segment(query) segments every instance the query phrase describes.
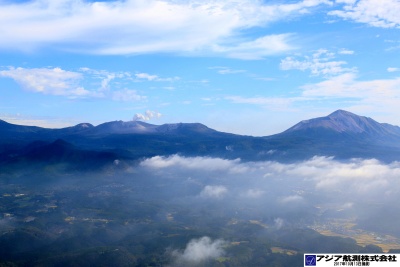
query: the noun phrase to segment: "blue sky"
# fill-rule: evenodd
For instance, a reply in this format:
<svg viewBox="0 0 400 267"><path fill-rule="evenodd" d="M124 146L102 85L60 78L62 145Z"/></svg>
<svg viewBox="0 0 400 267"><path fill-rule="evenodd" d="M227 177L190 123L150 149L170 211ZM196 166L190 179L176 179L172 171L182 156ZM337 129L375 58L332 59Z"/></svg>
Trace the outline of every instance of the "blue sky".
<svg viewBox="0 0 400 267"><path fill-rule="evenodd" d="M9 1L0 0L0 118L12 123L57 128L88 122L95 125L112 120L141 120L154 124L185 122L199 122L217 130L241 134L261 136L279 133L301 120L326 115L338 109L343 109L384 122L400 125L400 0L275 0L267 1L245 0L135 0L113 1L56 0Z"/></svg>

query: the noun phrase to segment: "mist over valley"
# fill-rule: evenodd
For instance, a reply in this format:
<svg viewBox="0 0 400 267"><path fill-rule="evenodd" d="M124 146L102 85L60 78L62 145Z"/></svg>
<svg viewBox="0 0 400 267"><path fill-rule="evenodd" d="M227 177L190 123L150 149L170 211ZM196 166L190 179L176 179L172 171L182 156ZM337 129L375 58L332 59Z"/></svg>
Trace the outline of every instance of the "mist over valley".
<svg viewBox="0 0 400 267"><path fill-rule="evenodd" d="M301 122L282 133L263 137L243 136L219 132L200 124L172 124L157 126L138 121L106 123L98 126L83 124L68 128L56 129L22 126L1 122L0 187L0 248L0 263L6 266L303 266L303 253L375 253L400 251L400 209L397 204L400 191L400 146L400 127L379 123L371 119L340 110L324 117Z"/></svg>

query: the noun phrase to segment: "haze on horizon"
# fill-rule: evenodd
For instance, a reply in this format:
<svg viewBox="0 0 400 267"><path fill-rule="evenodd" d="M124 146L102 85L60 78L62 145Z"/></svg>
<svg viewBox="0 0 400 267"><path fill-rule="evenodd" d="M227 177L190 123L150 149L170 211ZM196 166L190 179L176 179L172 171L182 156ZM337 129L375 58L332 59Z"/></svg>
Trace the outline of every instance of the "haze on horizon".
<svg viewBox="0 0 400 267"><path fill-rule="evenodd" d="M343 109L384 122L400 126L399 94L400 82L398 56L400 41L398 36L400 5L398 0L375 1L368 0L224 1L173 1L163 0L79 1L24 0L20 1L0 1L0 62L0 118L12 123L55 128L70 126L84 122L96 125L107 121L139 119L154 124L185 122L199 122L219 131L258 136L264 136L281 132L303 119L325 116L337 109Z"/></svg>

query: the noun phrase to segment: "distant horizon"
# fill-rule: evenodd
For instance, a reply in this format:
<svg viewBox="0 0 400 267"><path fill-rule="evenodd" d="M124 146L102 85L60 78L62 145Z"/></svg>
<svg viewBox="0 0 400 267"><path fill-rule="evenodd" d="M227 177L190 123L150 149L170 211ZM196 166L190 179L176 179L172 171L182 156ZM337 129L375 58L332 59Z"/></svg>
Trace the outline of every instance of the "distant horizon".
<svg viewBox="0 0 400 267"><path fill-rule="evenodd" d="M198 123L203 125L213 130L215 130L219 132L223 132L228 133L239 135L246 135L250 136L257 137L256 135L240 134L232 132L221 131L200 122L173 122L158 124L147 121L140 120L140 119L125 121L121 120L105 121L101 123L97 124L93 124L89 122L81 122L73 125L69 125L62 127L43 127L39 125L29 125L14 123L8 121L1 118L0 119L8 123L16 125L25 126L31 126L49 129L60 129L64 128L73 127L82 124L89 124L94 127L96 127L103 124L115 122L141 122L146 124L158 126L172 124L181 124L179 123L188 124L196 124ZM340 111L348 112L357 116L369 118L370 117L365 116L361 115L345 110L341 109L338 109L323 116L311 118L308 118L297 122L283 130L282 131L266 135L262 135L264 136L268 136L278 134L283 132L289 129L300 122L314 119L318 118L327 117L332 114L337 112ZM385 122L381 122L377 121L378 123L383 123ZM370 118L371 119L376 121L374 118ZM400 127L398 125L394 125L392 126L396 126Z"/></svg>

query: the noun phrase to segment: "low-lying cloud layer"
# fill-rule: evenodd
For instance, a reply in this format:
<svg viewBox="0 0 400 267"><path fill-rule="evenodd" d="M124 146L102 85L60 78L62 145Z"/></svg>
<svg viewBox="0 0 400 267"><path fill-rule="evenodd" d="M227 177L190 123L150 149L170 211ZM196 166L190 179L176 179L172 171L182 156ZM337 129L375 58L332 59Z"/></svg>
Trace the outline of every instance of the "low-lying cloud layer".
<svg viewBox="0 0 400 267"><path fill-rule="evenodd" d="M145 160L140 164L143 166L156 169L171 168L185 170L194 170L201 171L199 170L212 171L222 171L232 173L243 173L248 171L248 167L241 163L240 160L228 160L219 158L201 157L197 157L189 158L183 157L176 155L167 157L156 156Z"/></svg>
<svg viewBox="0 0 400 267"><path fill-rule="evenodd" d="M146 169L152 169L155 171L163 170L167 172L189 172L194 173L198 172L208 176L218 175L218 178L225 178L229 175L244 179L247 184L256 183L263 181L266 185L268 179L283 179L290 183L302 181L312 184L314 190L324 190L328 191L339 190L343 190L350 187L353 193L363 194L366 193L371 194L370 189L379 190L384 190L385 193L390 193L394 188L399 187L400 163L394 162L390 164L386 164L374 159L355 159L343 162L338 161L331 157L314 157L307 161L295 163L287 164L270 161L260 162L244 162L239 159L233 160L205 157L183 157L176 155L168 157L157 156L141 161L140 166ZM262 193L261 189L246 191L242 194L253 195L258 195ZM213 188L223 188L221 186Z"/></svg>
<svg viewBox="0 0 400 267"><path fill-rule="evenodd" d="M173 198L177 199L185 197L185 205L196 207L201 207L201 201L214 200L212 206L217 209L219 205L228 213L232 211L232 216L241 217L245 219L263 219L268 220L279 227L287 223L303 220L311 220L323 214L339 212L347 212L352 214L353 218L372 221L377 218L379 210L386 209L399 210L392 204L397 202L397 197L400 192L400 163L396 162L385 164L374 159L354 159L347 161L339 161L329 157L314 157L306 161L287 164L270 161L260 162L244 162L239 159L232 160L204 157L183 157L174 155L169 157L163 157L159 156L147 159L140 163L139 168L157 179L167 179L177 186L171 186L171 191L186 188L173 194Z"/></svg>
<svg viewBox="0 0 400 267"><path fill-rule="evenodd" d="M126 244L137 253L137 248L157 247L157 255L162 255L163 266L208 266L216 260L235 259L237 251L266 242L270 245L276 241L291 246L299 251L306 249L307 238L322 240L317 234L308 228L336 231L346 235L349 230L360 234L360 230L375 232L380 236L390 235L399 237L400 209L397 204L400 191L400 162L385 164L373 159L354 159L341 162L330 157L314 157L308 160L294 163L282 163L270 161L258 162L245 162L239 159L234 160L206 157L185 157L173 155L168 157L157 156L131 164L122 159L109 168L106 173L87 174L67 176L63 173L58 180L55 173L25 175L13 180L9 178L1 180L3 201L15 201L0 221L0 228L7 232L7 228L26 227L27 223L40 225L45 233L49 231L56 236L61 234L59 226L51 228L56 212L62 219L60 225L66 229L104 226L105 245ZM25 197L33 198L31 210L17 207L26 203ZM9 193L22 189L18 182L30 185L20 194ZM335 247L340 240L332 239L330 244ZM97 230L92 233L97 236Z"/></svg>

